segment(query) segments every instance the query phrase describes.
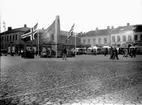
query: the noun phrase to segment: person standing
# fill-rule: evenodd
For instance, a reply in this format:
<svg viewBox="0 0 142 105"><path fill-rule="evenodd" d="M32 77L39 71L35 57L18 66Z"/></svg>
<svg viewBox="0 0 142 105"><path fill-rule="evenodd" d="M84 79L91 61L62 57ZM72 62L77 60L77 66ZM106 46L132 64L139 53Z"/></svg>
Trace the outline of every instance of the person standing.
<svg viewBox="0 0 142 105"><path fill-rule="evenodd" d="M63 50L62 55L63 53L62 58L64 60L66 60L66 56L67 52L66 46Z"/></svg>
<svg viewBox="0 0 142 105"><path fill-rule="evenodd" d="M110 59L113 59L114 57L113 58L114 54L113 47L111 45L110 52Z"/></svg>
<svg viewBox="0 0 142 105"><path fill-rule="evenodd" d="M114 59L117 58L115 59L119 60L118 56L118 52L117 48L114 48Z"/></svg>
<svg viewBox="0 0 142 105"><path fill-rule="evenodd" d="M137 48L135 46L134 48L133 55L135 59L136 56Z"/></svg>

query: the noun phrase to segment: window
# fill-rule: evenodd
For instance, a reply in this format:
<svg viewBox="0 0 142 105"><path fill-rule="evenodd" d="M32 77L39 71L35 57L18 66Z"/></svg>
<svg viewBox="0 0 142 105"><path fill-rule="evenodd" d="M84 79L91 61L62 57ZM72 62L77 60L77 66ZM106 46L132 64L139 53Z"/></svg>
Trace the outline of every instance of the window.
<svg viewBox="0 0 142 105"><path fill-rule="evenodd" d="M115 42L115 36L112 36L112 42Z"/></svg>
<svg viewBox="0 0 142 105"><path fill-rule="evenodd" d="M6 41L6 36L4 36L4 41Z"/></svg>
<svg viewBox="0 0 142 105"><path fill-rule="evenodd" d="M101 43L101 39L100 37L98 42L99 42L100 45Z"/></svg>
<svg viewBox="0 0 142 105"><path fill-rule="evenodd" d="M1 44L1 49L3 49L3 44Z"/></svg>
<svg viewBox="0 0 142 105"><path fill-rule="evenodd" d="M130 34L128 37L128 41L132 41L132 36Z"/></svg>
<svg viewBox="0 0 142 105"><path fill-rule="evenodd" d="M12 40L12 36L10 34L10 40L9 38L10 42Z"/></svg>
<svg viewBox="0 0 142 105"><path fill-rule="evenodd" d="M13 42L15 39L14 35L15 36L14 34L12 40L13 38Z"/></svg>
<svg viewBox="0 0 142 105"><path fill-rule="evenodd" d="M16 41L18 39L16 34L15 39Z"/></svg>
<svg viewBox="0 0 142 105"><path fill-rule="evenodd" d="M140 34L140 39L142 42L142 34Z"/></svg>
<svg viewBox="0 0 142 105"><path fill-rule="evenodd" d="M1 41L3 41L4 37L2 35L1 37Z"/></svg>
<svg viewBox="0 0 142 105"><path fill-rule="evenodd" d="M117 36L117 40L119 43L120 39L120 36Z"/></svg>
<svg viewBox="0 0 142 105"><path fill-rule="evenodd" d="M104 38L104 42L106 45L107 41L107 38Z"/></svg>
<svg viewBox="0 0 142 105"><path fill-rule="evenodd" d="M123 41L126 41L126 36L124 34L123 39Z"/></svg>
<svg viewBox="0 0 142 105"><path fill-rule="evenodd" d="M134 40L138 40L138 35L134 35Z"/></svg>
<svg viewBox="0 0 142 105"><path fill-rule="evenodd" d="M84 38L83 42L85 45L86 40Z"/></svg>
<svg viewBox="0 0 142 105"><path fill-rule="evenodd" d="M90 39L88 39L88 44L90 44Z"/></svg>
<svg viewBox="0 0 142 105"><path fill-rule="evenodd" d="M9 39L8 38L8 34L7 37L7 42Z"/></svg>
<svg viewBox="0 0 142 105"><path fill-rule="evenodd" d="M95 44L96 43L96 39L93 39L93 43Z"/></svg>

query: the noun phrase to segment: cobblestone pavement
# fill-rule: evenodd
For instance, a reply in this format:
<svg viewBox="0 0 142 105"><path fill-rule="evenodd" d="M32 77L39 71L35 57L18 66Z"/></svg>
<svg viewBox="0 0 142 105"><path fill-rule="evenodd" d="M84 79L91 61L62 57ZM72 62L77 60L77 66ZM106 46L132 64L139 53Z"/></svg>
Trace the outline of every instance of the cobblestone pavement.
<svg viewBox="0 0 142 105"><path fill-rule="evenodd" d="M142 105L142 89L139 87L142 87L142 67L141 56L137 56L137 58L122 58L120 55L120 60L116 60L112 61L108 59L109 57L105 57L100 55L98 56L78 56L75 58L69 58L67 61L59 59L38 59L40 58L26 60L20 61L21 58L15 57L13 61L13 66L5 67L3 68L1 73L0 96L0 105L4 99L9 103L12 99L12 103L19 103L19 105L63 105L121 105ZM17 61L22 62L17 64Z"/></svg>

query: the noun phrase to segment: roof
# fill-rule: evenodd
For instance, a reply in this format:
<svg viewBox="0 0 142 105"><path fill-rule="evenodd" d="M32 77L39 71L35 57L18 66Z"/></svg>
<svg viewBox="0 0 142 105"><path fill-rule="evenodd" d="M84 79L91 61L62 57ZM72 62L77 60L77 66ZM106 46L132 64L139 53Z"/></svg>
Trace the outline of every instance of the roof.
<svg viewBox="0 0 142 105"><path fill-rule="evenodd" d="M17 28L7 31L6 31L2 33L0 33L0 35L13 33L20 32L25 32L29 30L31 28L27 27L20 27L22 28Z"/></svg>
<svg viewBox="0 0 142 105"><path fill-rule="evenodd" d="M114 29L109 33L113 34L116 34L128 31L133 31L134 27L133 25L129 26L120 26Z"/></svg>
<svg viewBox="0 0 142 105"><path fill-rule="evenodd" d="M134 27L134 32L142 32L142 24L138 24L140 25L134 25L135 29Z"/></svg>
<svg viewBox="0 0 142 105"><path fill-rule="evenodd" d="M90 31L80 36L83 36L81 37L86 36L98 36L109 35L109 31L111 30L106 29L103 29L95 31Z"/></svg>

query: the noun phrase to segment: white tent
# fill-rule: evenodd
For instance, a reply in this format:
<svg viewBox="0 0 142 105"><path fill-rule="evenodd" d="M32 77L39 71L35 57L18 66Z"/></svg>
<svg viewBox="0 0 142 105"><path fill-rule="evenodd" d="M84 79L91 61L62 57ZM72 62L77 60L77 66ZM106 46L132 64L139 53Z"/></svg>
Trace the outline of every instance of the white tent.
<svg viewBox="0 0 142 105"><path fill-rule="evenodd" d="M98 49L98 47L96 46L92 46L92 49Z"/></svg>
<svg viewBox="0 0 142 105"><path fill-rule="evenodd" d="M109 46L103 46L103 48L112 48Z"/></svg>
<svg viewBox="0 0 142 105"><path fill-rule="evenodd" d="M90 50L92 50L92 47L87 48Z"/></svg>

